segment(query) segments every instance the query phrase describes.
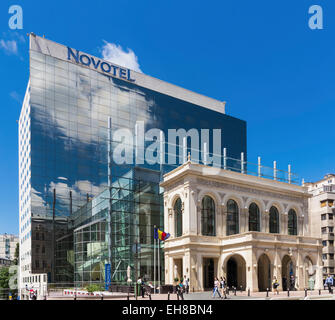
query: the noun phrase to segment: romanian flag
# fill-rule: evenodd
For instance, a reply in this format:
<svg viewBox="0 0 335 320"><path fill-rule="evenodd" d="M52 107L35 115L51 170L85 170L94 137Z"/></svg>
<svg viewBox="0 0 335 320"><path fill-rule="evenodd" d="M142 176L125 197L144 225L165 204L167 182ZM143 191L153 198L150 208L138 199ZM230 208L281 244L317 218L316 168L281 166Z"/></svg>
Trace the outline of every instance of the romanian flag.
<svg viewBox="0 0 335 320"><path fill-rule="evenodd" d="M155 228L154 231L154 239L161 239L159 240L163 241L167 240L170 236L170 234L160 230L161 229Z"/></svg>

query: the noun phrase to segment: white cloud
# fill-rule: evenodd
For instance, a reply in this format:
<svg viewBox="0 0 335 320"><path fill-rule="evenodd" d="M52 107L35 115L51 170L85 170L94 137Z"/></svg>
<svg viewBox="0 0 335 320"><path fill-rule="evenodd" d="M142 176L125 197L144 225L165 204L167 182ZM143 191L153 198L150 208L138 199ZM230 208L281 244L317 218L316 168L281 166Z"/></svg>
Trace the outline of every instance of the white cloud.
<svg viewBox="0 0 335 320"><path fill-rule="evenodd" d="M22 103L22 99L21 99L19 94L15 91L11 91L13 92L10 92L10 97L16 101L21 104Z"/></svg>
<svg viewBox="0 0 335 320"><path fill-rule="evenodd" d="M143 73L142 72L139 65L137 56L135 54L131 49L127 48L127 51L124 51L120 45L117 45L113 43L110 43L104 40L105 45L103 45L102 50L102 55L103 59L110 62L130 69L138 72Z"/></svg>
<svg viewBox="0 0 335 320"><path fill-rule="evenodd" d="M18 52L17 43L15 40L5 40L1 39L0 42L0 48L4 50L6 54L13 54L17 55Z"/></svg>

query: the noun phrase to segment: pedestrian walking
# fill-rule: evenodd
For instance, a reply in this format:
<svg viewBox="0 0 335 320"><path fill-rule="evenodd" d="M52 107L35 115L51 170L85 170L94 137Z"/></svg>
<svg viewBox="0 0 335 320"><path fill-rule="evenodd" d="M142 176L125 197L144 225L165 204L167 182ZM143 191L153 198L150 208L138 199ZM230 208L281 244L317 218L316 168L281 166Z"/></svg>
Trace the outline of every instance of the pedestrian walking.
<svg viewBox="0 0 335 320"><path fill-rule="evenodd" d="M221 276L220 281L221 297L223 298L225 296L226 286L226 282L224 277L222 277Z"/></svg>
<svg viewBox="0 0 335 320"><path fill-rule="evenodd" d="M295 279L294 275L291 275L290 278L290 290L293 291L295 290Z"/></svg>
<svg viewBox="0 0 335 320"><path fill-rule="evenodd" d="M276 291L278 295L278 291L279 283L276 277L274 276L272 283L273 290L274 294Z"/></svg>
<svg viewBox="0 0 335 320"><path fill-rule="evenodd" d="M142 298L144 298L143 282L141 277L138 277L137 284L137 295L138 297L141 293Z"/></svg>
<svg viewBox="0 0 335 320"><path fill-rule="evenodd" d="M181 299L181 300L185 300L184 299L183 295L184 291L183 279L180 279L180 281L177 287L177 296L178 294Z"/></svg>
<svg viewBox="0 0 335 320"><path fill-rule="evenodd" d="M333 279L333 278L329 273L328 276L325 281L325 284L328 288L329 293L331 293L332 295L333 291L332 287L334 282Z"/></svg>
<svg viewBox="0 0 335 320"><path fill-rule="evenodd" d="M145 285L144 278L141 278L141 292L142 298L144 298L145 292Z"/></svg>
<svg viewBox="0 0 335 320"><path fill-rule="evenodd" d="M214 299L215 297L216 291L221 299L221 295L219 291L220 283L217 278L216 276L214 279L213 297Z"/></svg>

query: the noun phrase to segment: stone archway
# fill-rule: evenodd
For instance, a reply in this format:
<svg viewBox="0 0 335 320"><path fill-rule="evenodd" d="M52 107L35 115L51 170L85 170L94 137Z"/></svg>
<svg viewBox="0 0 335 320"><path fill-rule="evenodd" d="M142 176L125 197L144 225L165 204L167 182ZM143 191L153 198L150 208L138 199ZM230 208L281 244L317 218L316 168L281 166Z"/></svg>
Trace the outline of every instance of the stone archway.
<svg viewBox="0 0 335 320"><path fill-rule="evenodd" d="M292 290L294 290L295 286L295 267L293 262L290 256L289 255L285 255L282 260L282 282L283 290L285 291L289 289Z"/></svg>
<svg viewBox="0 0 335 320"><path fill-rule="evenodd" d="M257 267L258 273L258 285L259 291L266 291L267 289L271 290L271 263L269 257L265 254L263 254L259 257L258 262L258 269Z"/></svg>
<svg viewBox="0 0 335 320"><path fill-rule="evenodd" d="M310 257L308 256L306 256L304 260L304 284L305 288L307 288L313 290L315 285L316 277L316 270Z"/></svg>
<svg viewBox="0 0 335 320"><path fill-rule="evenodd" d="M243 257L239 255L233 255L227 260L226 265L226 274L227 284L229 288L235 287L239 290L242 285L242 290L245 290L246 286L246 263Z"/></svg>

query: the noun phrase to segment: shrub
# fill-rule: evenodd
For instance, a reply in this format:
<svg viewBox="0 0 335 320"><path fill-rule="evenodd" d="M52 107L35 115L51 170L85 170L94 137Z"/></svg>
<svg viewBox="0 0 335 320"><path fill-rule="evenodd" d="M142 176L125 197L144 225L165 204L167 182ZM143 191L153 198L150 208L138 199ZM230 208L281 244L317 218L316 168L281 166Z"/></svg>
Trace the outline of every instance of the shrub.
<svg viewBox="0 0 335 320"><path fill-rule="evenodd" d="M90 293L97 291L104 291L104 287L102 285L96 284L90 284L92 285L88 285L86 288L86 290Z"/></svg>

